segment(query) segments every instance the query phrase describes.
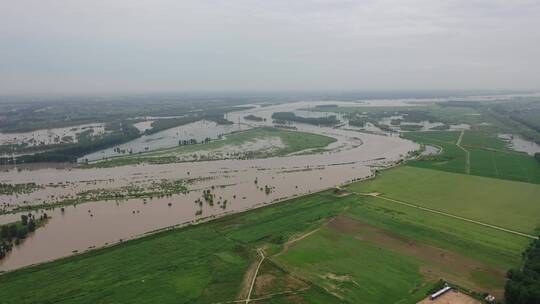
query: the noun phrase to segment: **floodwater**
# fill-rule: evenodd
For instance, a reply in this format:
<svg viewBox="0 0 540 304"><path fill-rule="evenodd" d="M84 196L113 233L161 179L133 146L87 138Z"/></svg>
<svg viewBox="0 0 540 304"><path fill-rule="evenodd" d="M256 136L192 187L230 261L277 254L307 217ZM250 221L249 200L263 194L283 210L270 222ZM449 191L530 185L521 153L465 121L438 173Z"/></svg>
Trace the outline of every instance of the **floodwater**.
<svg viewBox="0 0 540 304"><path fill-rule="evenodd" d="M244 125L220 125L210 121L202 120L196 122L164 130L150 135L144 135L127 143L115 146L107 149L92 153L80 158L79 162L86 159L90 162L116 156L124 155L132 153L137 153L173 147L178 146L180 140L185 140L194 139L200 142L207 138L215 139L224 134L247 129ZM147 126L139 123L136 127L141 129Z"/></svg>
<svg viewBox="0 0 540 304"><path fill-rule="evenodd" d="M301 124L290 124L298 130L334 137L338 140L328 146L328 152L315 154L242 160L234 159L158 165L145 165L84 169L75 167L59 168L22 167L7 169L0 177L0 183L25 183L34 182L44 187L29 194L7 195L0 196L0 202L9 202L9 206L4 206L8 211L16 206L54 201L59 198L74 197L82 191L101 189L113 190L132 185L143 186L159 180L192 180L188 185L189 193L151 200L131 199L122 202L108 201L92 202L66 207L64 213L58 208L46 211L52 218L11 252L0 264L0 270L10 270L54 259L136 237L157 229L161 229L175 225L188 224L207 217L213 217L249 209L292 197L318 191L370 176L372 167L391 165L420 147L416 144L398 137L370 134L350 130ZM246 128L272 124L271 113L278 111L290 111L316 105L316 102L299 102L291 104L282 104L229 113L227 118ZM202 197L202 189L210 189L214 185L215 203L212 207L203 201L201 215L196 214L201 207L194 201ZM0 214L0 223L7 223L20 219L20 214ZM242 118L249 114L264 117L267 121L257 122L247 121ZM266 185L273 190L268 194L260 189ZM217 202L229 201L224 209Z"/></svg>
<svg viewBox="0 0 540 304"><path fill-rule="evenodd" d="M424 149L421 153L420 155L423 156L428 156L435 155L439 154L439 153L441 149L438 147L433 146L429 145L425 145Z"/></svg>
<svg viewBox="0 0 540 304"><path fill-rule="evenodd" d="M27 132L13 133L4 133L0 132L0 145L17 145L24 144L29 147L66 143L74 143L78 141L78 135L90 129L94 130L90 136L97 136L102 135L106 132L104 123L92 123L90 124L86 124L61 128L44 129ZM22 155L16 153L16 151L13 152L17 155Z"/></svg>
<svg viewBox="0 0 540 304"><path fill-rule="evenodd" d="M528 140L518 135L508 134L499 134L499 137L509 143L509 147L514 150L519 152L523 152L528 154L532 156L536 153L540 153L540 145L539 145L533 141Z"/></svg>

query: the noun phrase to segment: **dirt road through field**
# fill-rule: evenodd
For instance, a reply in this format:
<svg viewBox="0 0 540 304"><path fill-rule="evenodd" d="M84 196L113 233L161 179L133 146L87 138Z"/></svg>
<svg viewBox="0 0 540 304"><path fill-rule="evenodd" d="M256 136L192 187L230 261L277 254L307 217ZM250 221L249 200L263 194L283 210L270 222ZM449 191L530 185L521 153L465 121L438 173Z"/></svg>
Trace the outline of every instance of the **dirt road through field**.
<svg viewBox="0 0 540 304"><path fill-rule="evenodd" d="M462 130L458 139L455 145L465 152L466 156L465 163L465 172L466 174L470 174L470 155L469 151L462 147L461 144L465 131L466 130Z"/></svg>

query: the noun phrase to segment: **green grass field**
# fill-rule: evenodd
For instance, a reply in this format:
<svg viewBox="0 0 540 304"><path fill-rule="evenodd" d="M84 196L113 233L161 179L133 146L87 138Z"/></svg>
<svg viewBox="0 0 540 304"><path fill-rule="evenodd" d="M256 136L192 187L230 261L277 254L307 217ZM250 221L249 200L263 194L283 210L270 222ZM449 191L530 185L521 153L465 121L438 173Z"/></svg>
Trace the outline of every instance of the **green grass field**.
<svg viewBox="0 0 540 304"><path fill-rule="evenodd" d="M245 157L255 158L259 158L275 156L281 156L308 149L322 149L337 140L334 138L317 134L284 130L273 128L256 128L245 131L229 134L222 140L217 140L204 144L187 145L164 149L138 154L114 157L109 160L97 162L91 166L105 167L144 163L169 163L178 161L176 156L197 154L203 152L210 152L229 146L233 147L251 143L258 140L275 139L279 139L285 146L269 152L262 150L256 151Z"/></svg>
<svg viewBox="0 0 540 304"><path fill-rule="evenodd" d="M455 145L459 137L459 132L451 131L431 131L429 132L411 132L403 133L401 137L420 143L428 145L433 145L442 148L442 153L436 155L424 157L419 160L413 160L408 162L409 165L424 168L428 168L447 171L449 172L464 173L466 165L466 156L465 152Z"/></svg>
<svg viewBox="0 0 540 304"><path fill-rule="evenodd" d="M507 145L504 141L497 137L497 134L485 131L475 131L469 130L464 133L462 141L462 145L471 148L475 148L494 149L506 152L512 151L507 147Z"/></svg>
<svg viewBox="0 0 540 304"><path fill-rule="evenodd" d="M540 185L476 176L470 176L408 166L404 166L394 170L384 171L374 180L368 183L351 184L348 188L358 192L379 192L386 197L438 210L526 233L534 233L536 228L540 225L540 205L537 200L540 195Z"/></svg>
<svg viewBox="0 0 540 304"><path fill-rule="evenodd" d="M470 174L531 183L540 184L540 167L535 159L528 155L511 151L507 148L505 143L493 134L479 131L465 131L461 145L470 153ZM424 157L407 163L411 166L433 169L458 173L466 173L466 152L455 145L461 133L453 131L431 131L429 132L408 132L403 134L403 137L423 144L429 144L442 147L443 152L437 155Z"/></svg>
<svg viewBox="0 0 540 304"><path fill-rule="evenodd" d="M423 298L426 294L421 291L415 296L414 290L425 282L419 270L422 264L413 257L409 257L375 245L369 242L356 239L353 235L338 232L325 226L323 229L299 242L283 255L278 256L274 259L295 275L304 277L350 303L394 303L412 296L417 299Z"/></svg>
<svg viewBox="0 0 540 304"><path fill-rule="evenodd" d="M356 195L337 197L330 190L240 214L233 215L200 225L164 232L115 246L0 275L0 299L5 303L213 303L243 299L240 292L245 289L245 275L260 258L255 249L263 247L267 257L258 275L252 297L266 298L257 303L414 303L424 297L441 277L474 290L501 294L506 270L520 265L521 253L529 242L527 238L371 197ZM380 191L385 196L451 211L464 210L462 214L488 221L504 221L498 224L528 231L534 230L538 224L538 207L529 199L539 196L538 185L443 172L404 166L384 172L374 180L349 185L354 191Z"/></svg>

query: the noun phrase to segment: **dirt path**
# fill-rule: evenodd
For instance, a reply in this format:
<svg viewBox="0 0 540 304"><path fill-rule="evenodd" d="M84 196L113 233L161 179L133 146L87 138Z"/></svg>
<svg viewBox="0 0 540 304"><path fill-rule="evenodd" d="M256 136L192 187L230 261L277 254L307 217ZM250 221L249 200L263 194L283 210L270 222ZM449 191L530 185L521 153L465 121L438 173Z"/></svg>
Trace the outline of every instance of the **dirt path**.
<svg viewBox="0 0 540 304"><path fill-rule="evenodd" d="M466 130L462 130L458 139L455 145L465 152L466 156L465 163L465 173L469 175L470 173L470 154L468 150L461 146L461 144L465 131Z"/></svg>
<svg viewBox="0 0 540 304"><path fill-rule="evenodd" d="M291 245L296 242L297 242L313 234L320 230L322 226L320 227L315 229L297 237L290 240L285 243L282 250L278 253L273 256L278 256L287 252L290 246Z"/></svg>
<svg viewBox="0 0 540 304"><path fill-rule="evenodd" d="M258 264L252 279L251 284L245 303L249 303L250 302L251 294L253 290L257 276L259 270L265 258L265 255L263 250L259 248L257 251L261 257L261 259Z"/></svg>
<svg viewBox="0 0 540 304"><path fill-rule="evenodd" d="M267 257L261 247L257 251L261 258L256 267L250 266L246 274L243 284L242 290L239 297L242 300L238 300L226 302L218 302L213 304L226 303L247 303L251 302L270 298L276 295L284 294L289 293L296 293L302 290L280 292L272 295L267 295L263 297L259 298L250 298L253 291L258 274L260 268L263 262ZM290 246L294 243L299 241L315 233L320 230L322 226L326 225L332 222L336 218L331 218L331 219L322 224L320 227L296 237L289 240L284 244L283 249L279 252L273 255L268 257L269 258L280 255L286 252ZM245 300L241 298L245 296Z"/></svg>
<svg viewBox="0 0 540 304"><path fill-rule="evenodd" d="M425 211L437 214L472 223L486 227L498 230L517 235L525 237L532 239L537 239L539 237L528 234L497 226L478 221L460 216L448 213L425 207L385 197L381 196L380 193L366 193L350 192L357 195L369 196L384 200L403 205L419 209Z"/></svg>

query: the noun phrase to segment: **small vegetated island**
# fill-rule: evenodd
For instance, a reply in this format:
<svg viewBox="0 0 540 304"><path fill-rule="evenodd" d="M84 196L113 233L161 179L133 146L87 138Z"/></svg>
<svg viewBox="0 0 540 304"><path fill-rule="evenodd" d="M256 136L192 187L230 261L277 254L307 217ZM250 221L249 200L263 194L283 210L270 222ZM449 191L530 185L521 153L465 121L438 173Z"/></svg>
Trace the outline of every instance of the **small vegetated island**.
<svg viewBox="0 0 540 304"><path fill-rule="evenodd" d="M47 213L42 213L37 218L35 214L30 213L28 214L21 215L21 220L16 222L0 225L0 263L3 258L12 250L14 246L19 245L27 237L29 233L33 233L36 229L45 224L48 219Z"/></svg>
<svg viewBox="0 0 540 304"><path fill-rule="evenodd" d="M222 159L241 159L262 158L274 156L283 156L288 154L310 149L323 149L331 143L336 142L335 138L312 133L284 130L276 128L265 127L261 128L250 129L246 131L237 132L224 136L220 139L216 140L207 139L201 142L191 139L180 140L178 147L137 154L115 157L109 160L101 161L90 166L105 167L143 163L168 163L194 161L200 161Z"/></svg>
<svg viewBox="0 0 540 304"><path fill-rule="evenodd" d="M292 112L276 112L272 114L272 119L279 121L287 121L303 123L315 125L332 126L338 124L339 122L335 115L331 115L327 117L306 117L298 116Z"/></svg>
<svg viewBox="0 0 540 304"><path fill-rule="evenodd" d="M261 122L265 120L261 117L250 114L251 115L246 115L244 118L244 119L254 121Z"/></svg>

